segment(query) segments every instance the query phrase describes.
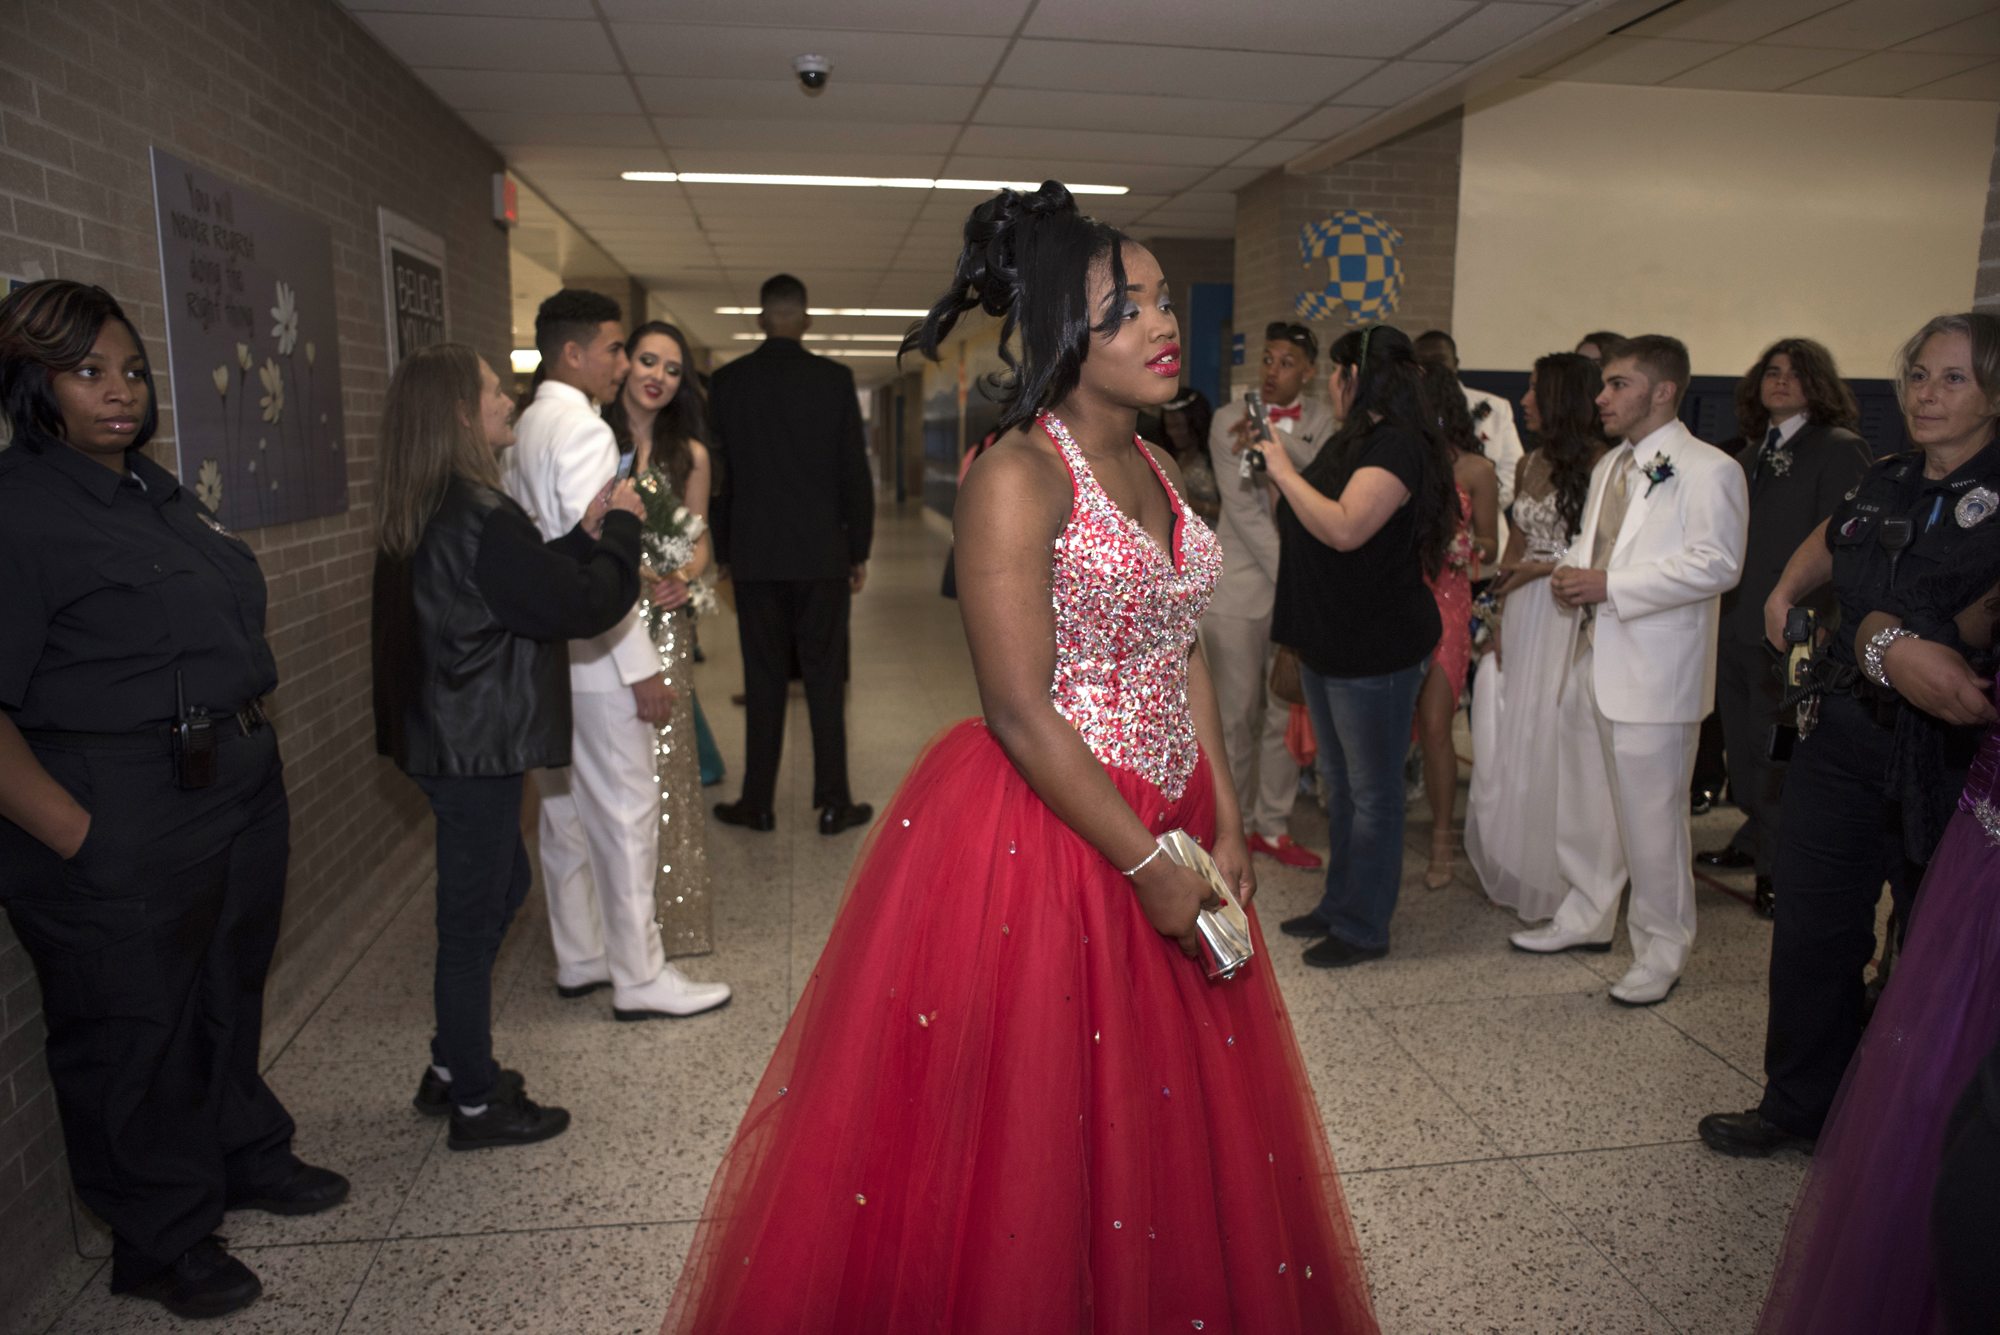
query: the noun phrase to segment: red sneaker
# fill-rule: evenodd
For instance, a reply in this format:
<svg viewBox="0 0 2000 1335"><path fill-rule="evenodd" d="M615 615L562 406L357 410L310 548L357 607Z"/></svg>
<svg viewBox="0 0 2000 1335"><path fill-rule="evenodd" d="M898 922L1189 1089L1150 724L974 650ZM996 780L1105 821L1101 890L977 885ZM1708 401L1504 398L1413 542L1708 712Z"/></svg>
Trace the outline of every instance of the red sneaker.
<svg viewBox="0 0 2000 1335"><path fill-rule="evenodd" d="M1270 857L1288 867L1304 870L1319 869L1323 864L1322 858L1310 850L1298 844L1287 835L1280 835L1274 840L1268 840L1260 834L1252 833L1247 842L1249 850L1254 854L1260 854Z"/></svg>

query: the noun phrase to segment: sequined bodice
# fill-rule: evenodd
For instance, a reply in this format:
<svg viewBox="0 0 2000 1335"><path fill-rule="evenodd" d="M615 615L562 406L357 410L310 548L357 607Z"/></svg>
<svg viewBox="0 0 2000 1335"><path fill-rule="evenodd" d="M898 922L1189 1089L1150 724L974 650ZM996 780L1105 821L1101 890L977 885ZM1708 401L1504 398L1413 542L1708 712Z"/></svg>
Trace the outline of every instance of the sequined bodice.
<svg viewBox="0 0 2000 1335"><path fill-rule="evenodd" d="M1959 809L1972 815L1980 823L1991 843L2000 844L2000 726L1987 732L1971 765L1958 803ZM1995 703L2000 703L2000 684L1994 690Z"/></svg>
<svg viewBox="0 0 2000 1335"><path fill-rule="evenodd" d="M1056 665L1050 693L1054 705L1104 765L1126 769L1154 783L1169 799L1178 800L1198 762L1199 750L1187 693L1187 660L1196 642L1198 622L1223 568L1220 543L1153 466L1176 512L1170 554L1103 492L1075 440L1058 418L1044 413L1039 421L1069 466L1074 496L1070 518L1053 545L1052 596L1055 619Z"/></svg>
<svg viewBox="0 0 2000 1335"><path fill-rule="evenodd" d="M1511 518L1515 528L1523 534L1529 560L1540 562L1559 561L1568 553L1569 540L1559 508L1559 500L1547 467L1538 460L1531 460L1527 475L1523 477L1521 490L1513 497ZM1543 494L1530 494L1538 490Z"/></svg>

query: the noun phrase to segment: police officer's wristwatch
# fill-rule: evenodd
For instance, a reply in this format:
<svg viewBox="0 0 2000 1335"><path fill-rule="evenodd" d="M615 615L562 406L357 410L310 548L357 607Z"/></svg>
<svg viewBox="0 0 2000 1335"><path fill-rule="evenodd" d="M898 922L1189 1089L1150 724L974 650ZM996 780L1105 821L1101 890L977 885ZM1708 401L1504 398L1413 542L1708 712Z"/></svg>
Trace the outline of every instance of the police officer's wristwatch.
<svg viewBox="0 0 2000 1335"><path fill-rule="evenodd" d="M1886 689L1895 689L1885 674L1883 659L1887 648L1897 640L1922 638L1917 632L1894 626L1881 629L1865 643L1861 657L1861 664L1865 675Z"/></svg>

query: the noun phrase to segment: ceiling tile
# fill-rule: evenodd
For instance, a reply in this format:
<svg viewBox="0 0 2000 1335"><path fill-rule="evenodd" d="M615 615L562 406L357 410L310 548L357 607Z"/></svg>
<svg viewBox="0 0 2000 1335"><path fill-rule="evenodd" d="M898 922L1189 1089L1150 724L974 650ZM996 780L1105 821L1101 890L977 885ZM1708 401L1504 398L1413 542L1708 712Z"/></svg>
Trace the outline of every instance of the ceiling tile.
<svg viewBox="0 0 2000 1335"><path fill-rule="evenodd" d="M1216 171L1203 178L1199 184L1202 189L1226 190L1233 194L1268 173L1267 168L1230 166Z"/></svg>
<svg viewBox="0 0 2000 1335"><path fill-rule="evenodd" d="M1059 129L1016 129L974 125L966 128L957 148L969 155L1058 155L1073 152L1082 145L1117 162L1162 164L1222 165L1239 155L1255 141L1247 138L1227 138L1186 135L1149 135L1111 132L1096 132L1081 140L1075 133ZM1129 183L1121 179L1107 183Z"/></svg>
<svg viewBox="0 0 2000 1335"><path fill-rule="evenodd" d="M1654 85L1725 53L1731 47L1721 43L1613 36L1542 72L1541 77L1574 81Z"/></svg>
<svg viewBox="0 0 2000 1335"><path fill-rule="evenodd" d="M452 107L459 110L516 111L526 113L639 113L639 105L626 80L593 74L534 71L495 72L451 69L416 69L416 73Z"/></svg>
<svg viewBox="0 0 2000 1335"><path fill-rule="evenodd" d="M776 120L721 120L655 117L653 123L670 150L686 147L713 150L730 149L904 153L946 152L960 131L956 124L921 124L853 121L807 122Z"/></svg>
<svg viewBox="0 0 2000 1335"><path fill-rule="evenodd" d="M1943 80L1911 89L1903 95L1908 97L1959 100L2000 101L2000 61L1994 61Z"/></svg>
<svg viewBox="0 0 2000 1335"><path fill-rule="evenodd" d="M1960 56L1910 52L1878 51L1826 72L1790 85L1786 91L1849 96L1894 96L1986 64L1986 58L1979 55Z"/></svg>
<svg viewBox="0 0 2000 1335"><path fill-rule="evenodd" d="M1793 45L1873 51L1901 43L1970 18L1990 8L1990 0L1853 0L1769 35L1763 40L1776 45Z"/></svg>
<svg viewBox="0 0 2000 1335"><path fill-rule="evenodd" d="M1395 61L1336 95L1335 102L1344 105L1379 107L1395 106L1462 72L1466 67L1460 64L1439 62Z"/></svg>
<svg viewBox="0 0 2000 1335"><path fill-rule="evenodd" d="M1007 44L1005 38L872 33L868 32L651 23L613 22L612 31L633 72L703 78L767 80L792 77L792 61L798 53L823 54L831 63L831 85L848 77L862 83L925 84L983 84L998 64Z"/></svg>
<svg viewBox="0 0 2000 1335"><path fill-rule="evenodd" d="M1281 165L1319 146L1320 141L1315 139L1297 139L1289 138L1269 140L1254 146L1234 160L1231 165L1235 167L1267 169Z"/></svg>
<svg viewBox="0 0 2000 1335"><path fill-rule="evenodd" d="M1023 39L1016 43L994 82L999 86L1151 95L1176 87L1232 98L1312 105L1378 68L1379 60L1338 56L1195 49L1165 46Z"/></svg>
<svg viewBox="0 0 2000 1335"><path fill-rule="evenodd" d="M597 16L591 0L341 0L345 8L358 15L367 12L407 14L459 15L481 17L510 17L570 18L595 21Z"/></svg>
<svg viewBox="0 0 2000 1335"><path fill-rule="evenodd" d="M1398 0L1392 5L1373 0L1262 0L1254 5L1180 5L1165 23L1158 0L1041 0L1025 29L1025 36L1099 40L1116 32L1168 32L1174 45L1215 50L1298 52L1387 57L1397 55L1418 45L1479 7L1473 0Z"/></svg>
<svg viewBox="0 0 2000 1335"><path fill-rule="evenodd" d="M1740 91L1774 91L1856 59L1853 51L1790 47L1777 47L1758 44L1741 46L1663 82L1667 86Z"/></svg>
<svg viewBox="0 0 2000 1335"><path fill-rule="evenodd" d="M2000 5L1987 12L1903 43L1896 49L1911 51L2000 56Z"/></svg>
<svg viewBox="0 0 2000 1335"><path fill-rule="evenodd" d="M1172 192L1187 188L1208 174L1204 167L1188 165L1088 162L1069 161L1043 156L1029 158L1001 155L988 156L967 152L954 154L937 175L970 179L1026 180L1056 179L1060 181L1125 185L1136 192ZM1082 145L1067 145L1072 151ZM1094 141L1089 147L1100 147Z"/></svg>
<svg viewBox="0 0 2000 1335"><path fill-rule="evenodd" d="M1372 106L1333 106L1320 109L1285 129L1286 141L1307 140L1307 147L1313 147L1372 118L1380 110ZM1288 153L1277 162L1286 161L1297 153Z"/></svg>
<svg viewBox="0 0 2000 1335"><path fill-rule="evenodd" d="M1840 6L1845 0L1683 0L1621 31L1626 35L1660 37L1739 44L1752 42L1766 35Z"/></svg>
<svg viewBox="0 0 2000 1335"><path fill-rule="evenodd" d="M669 166L664 151L656 147L640 150L623 147L594 147L582 146L559 148L528 146L508 155L510 164L517 164L525 170L534 170L552 179L569 178L615 179L621 170L667 170Z"/></svg>
<svg viewBox="0 0 2000 1335"><path fill-rule="evenodd" d="M533 18L444 16L428 14L369 13L356 14L357 19L409 66L484 70L618 73L619 63L600 22Z"/></svg>
<svg viewBox="0 0 2000 1335"><path fill-rule="evenodd" d="M941 4L934 0L842 0L837 11L840 28L866 31L1006 35L1013 32L1029 5L1029 0L982 0L977 4ZM607 19L658 20L670 14L675 23L732 25L753 22L759 26L797 29L825 23L831 10L824 0L761 0L752 8L738 0L656 0L598 0Z"/></svg>
<svg viewBox="0 0 2000 1335"><path fill-rule="evenodd" d="M478 110L462 112L467 123L493 143L505 149L521 145L561 145L653 147L658 141L644 116L595 116L568 114L539 114L526 112Z"/></svg>
<svg viewBox="0 0 2000 1335"><path fill-rule="evenodd" d="M1525 3L1491 3L1410 54L1411 59L1469 63L1483 59L1522 37L1568 14L1571 10L1561 5Z"/></svg>
<svg viewBox="0 0 2000 1335"><path fill-rule="evenodd" d="M940 175L940 153L920 154L877 152L828 152L800 148L770 149L702 147L674 149L673 156L674 169L682 171L784 174L813 174L929 177Z"/></svg>
<svg viewBox="0 0 2000 1335"><path fill-rule="evenodd" d="M818 97L804 97L792 79L706 79L647 75L634 79L647 110L658 115L688 118L738 118L830 121L863 120L962 121L977 100L979 89L970 85L958 86L840 82L830 86Z"/></svg>
<svg viewBox="0 0 2000 1335"><path fill-rule="evenodd" d="M1215 100L1202 97L994 88L982 99L973 123L987 125L1064 128L1083 133L1105 130L1158 134L1201 133L1256 138L1273 132L1295 117L1298 108L1273 102Z"/></svg>

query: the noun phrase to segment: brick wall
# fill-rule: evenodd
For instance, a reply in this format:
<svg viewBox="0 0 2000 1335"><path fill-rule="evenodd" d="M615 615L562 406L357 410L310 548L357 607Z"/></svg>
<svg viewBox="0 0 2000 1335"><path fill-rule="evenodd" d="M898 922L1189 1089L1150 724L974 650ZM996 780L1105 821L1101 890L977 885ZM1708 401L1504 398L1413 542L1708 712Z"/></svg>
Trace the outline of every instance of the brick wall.
<svg viewBox="0 0 2000 1335"><path fill-rule="evenodd" d="M1295 319L1294 298L1299 291L1315 289L1325 281L1323 268L1310 272L1301 266L1297 237L1300 226L1350 207L1370 211L1403 234L1397 253L1404 271L1400 304L1388 321L1414 336L1427 328L1451 326L1459 196L1461 115L1455 110L1369 152L1324 171L1298 176L1275 170L1238 192L1235 240L1235 328L1246 334L1246 365L1236 369L1235 386L1240 389L1254 377L1263 328L1274 319ZM1322 321L1313 325L1323 348L1344 331L1345 325Z"/></svg>
<svg viewBox="0 0 2000 1335"><path fill-rule="evenodd" d="M490 219L490 179L500 157L327 0L0 0L0 274L95 281L115 293L135 319L161 373L163 462L174 462L162 298L147 151L154 144L326 219L333 237L351 507L344 515L247 533L271 585L269 633L283 679L272 709L282 737L293 804L293 857L267 1039L282 1038L390 908L427 875L428 835L420 795L373 754L368 652L372 437L387 379L376 207L386 206L440 233L448 244L450 327L504 368L509 342L507 240ZM13 933L0 922L0 1313L14 1326L56 1276L75 1272L74 1250L103 1251L90 1220L72 1220L60 1139L41 1051L39 988Z"/></svg>
<svg viewBox="0 0 2000 1335"><path fill-rule="evenodd" d="M2000 313L2000 131L1996 131L1995 155L1991 174L1980 256L1975 285L1975 309Z"/></svg>

